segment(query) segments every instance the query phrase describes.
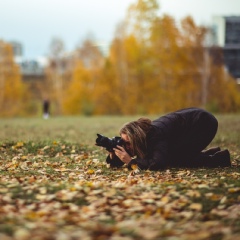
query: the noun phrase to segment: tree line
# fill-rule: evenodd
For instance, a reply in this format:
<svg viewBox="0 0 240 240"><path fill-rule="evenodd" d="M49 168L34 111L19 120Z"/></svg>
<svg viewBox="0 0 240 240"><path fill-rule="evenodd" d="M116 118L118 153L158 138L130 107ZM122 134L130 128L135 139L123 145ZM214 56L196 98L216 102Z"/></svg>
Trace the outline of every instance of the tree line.
<svg viewBox="0 0 240 240"><path fill-rule="evenodd" d="M59 38L52 41L49 56L49 64L46 70L46 78L38 85L40 96L35 103L31 103L34 97L30 87L21 80L21 76L18 66L14 63L12 50L10 45L0 40L0 111L2 116L27 115L36 114L37 103L46 98L50 99L52 110L55 114L73 115L78 114L90 115L99 114L156 114L175 110L180 108L193 106L202 107L215 112L237 112L240 108L240 94L236 82L224 68L220 49L213 47L206 47L206 41L209 30L205 27L197 25L191 17L186 17L179 23L172 17L168 15L158 16L159 6L157 0L138 0L128 8L125 19L116 27L116 31L107 54L102 52L93 39L87 37L80 46L70 53L64 52L64 44Z"/></svg>

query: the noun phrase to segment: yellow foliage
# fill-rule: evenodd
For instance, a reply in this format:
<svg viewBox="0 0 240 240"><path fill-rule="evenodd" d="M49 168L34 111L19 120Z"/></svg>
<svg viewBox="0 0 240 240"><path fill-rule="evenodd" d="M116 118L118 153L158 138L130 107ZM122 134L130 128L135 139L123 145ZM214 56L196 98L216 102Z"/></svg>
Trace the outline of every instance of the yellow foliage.
<svg viewBox="0 0 240 240"><path fill-rule="evenodd" d="M157 16L158 5L156 0L146 1L139 0L130 7L125 21L119 26L109 49L109 54L104 57L93 41L88 39L84 41L82 46L76 50L71 63L71 67L65 73L60 75L56 72L50 71L48 85L53 99L57 102L59 113L70 114L157 114L191 106L196 106L208 108L213 111L238 111L240 105L239 94L235 83L223 70L222 66L216 65L212 62L209 52L204 45L206 31L205 27L197 26L191 17L187 17L182 20L180 25L176 23L173 17L166 15L161 17Z"/></svg>
<svg viewBox="0 0 240 240"><path fill-rule="evenodd" d="M0 108L1 116L14 116L19 115L24 113L25 107L27 103L24 101L27 97L26 87L24 85L21 78L19 67L15 63L13 59L13 53L11 45L4 42L0 40L0 53L1 57L0 66Z"/></svg>
<svg viewBox="0 0 240 240"><path fill-rule="evenodd" d="M239 111L240 107L240 93L238 89L237 90L237 85L236 81L229 76L224 69L224 68L213 66L212 69L213 72L210 79L209 86L208 103L207 108L208 106L209 110L221 112L234 112Z"/></svg>
<svg viewBox="0 0 240 240"><path fill-rule="evenodd" d="M237 111L240 105L239 94L235 83L227 74L223 74L223 68L214 64L208 51L204 46L204 41L206 33L206 28L196 25L190 16L182 20L181 25L177 25L174 19L170 16L166 15L159 17L153 14L149 17L151 13L155 12L157 6L154 0L147 4L140 0L130 8L127 25L122 25L118 30L109 50L109 54L105 59L105 65L92 64L88 66L79 63L73 70L73 78L65 94L64 111L67 114L89 113L94 114L157 114L161 112L166 112L186 107L195 106L211 108L220 111ZM136 21L139 16L143 16L142 21ZM94 63L90 59L87 63Z"/></svg>
<svg viewBox="0 0 240 240"><path fill-rule="evenodd" d="M87 115L96 114L157 114L191 106L207 108L212 111L230 112L228 111L240 111L240 95L235 82L224 70L222 66L212 62L210 51L203 45L207 31L204 27L197 26L191 17L185 17L178 25L173 17L166 15L158 17L158 5L156 0L145 1L139 0L134 4L130 6L126 19L118 27L114 38L111 43L108 55L104 56L93 41L89 39L85 40L81 47L77 48L69 59L60 57L52 61L47 71L47 82L48 88L45 93L56 105L57 113L70 114L83 114ZM18 67L13 62L12 51L8 44L0 42L0 49L4 54L4 62L0 62L0 109L2 115L15 115L19 113L19 109L24 109L23 99L27 95L21 80ZM5 63L9 64L8 68L3 67Z"/></svg>
<svg viewBox="0 0 240 240"><path fill-rule="evenodd" d="M81 62L78 62L75 69L74 70L73 74L73 78L67 90L66 91L65 97L63 103L63 112L66 114L79 114L84 112L85 108L89 107L87 105L91 103L92 89L93 85L92 87L91 77L89 71L85 68Z"/></svg>

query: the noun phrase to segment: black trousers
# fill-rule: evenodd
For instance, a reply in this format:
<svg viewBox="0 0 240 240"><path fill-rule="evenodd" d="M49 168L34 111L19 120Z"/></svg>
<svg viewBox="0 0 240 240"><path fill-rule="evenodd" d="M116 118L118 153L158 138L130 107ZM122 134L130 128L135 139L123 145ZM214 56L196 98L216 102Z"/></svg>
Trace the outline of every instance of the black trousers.
<svg viewBox="0 0 240 240"><path fill-rule="evenodd" d="M212 164L211 157L206 154L202 153L202 152L211 142L214 138L216 134L218 127L218 121L211 113L204 111L198 113L197 119L196 119L187 132L184 133L180 140L179 139L177 144L173 147L170 159L171 166L178 167L204 167L204 166L208 167Z"/></svg>

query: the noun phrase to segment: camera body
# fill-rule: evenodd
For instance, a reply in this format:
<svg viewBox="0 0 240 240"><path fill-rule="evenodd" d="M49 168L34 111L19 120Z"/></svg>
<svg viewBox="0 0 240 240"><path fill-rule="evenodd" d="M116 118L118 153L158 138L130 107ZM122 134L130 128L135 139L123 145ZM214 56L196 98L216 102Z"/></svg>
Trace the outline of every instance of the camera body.
<svg viewBox="0 0 240 240"><path fill-rule="evenodd" d="M105 148L106 148L107 151L112 152L114 151L113 148L117 148L117 145L120 146L124 147L124 142L122 138L120 137L116 137L118 136L111 138L109 138L104 136L100 134L97 134L96 144L97 146L101 146Z"/></svg>

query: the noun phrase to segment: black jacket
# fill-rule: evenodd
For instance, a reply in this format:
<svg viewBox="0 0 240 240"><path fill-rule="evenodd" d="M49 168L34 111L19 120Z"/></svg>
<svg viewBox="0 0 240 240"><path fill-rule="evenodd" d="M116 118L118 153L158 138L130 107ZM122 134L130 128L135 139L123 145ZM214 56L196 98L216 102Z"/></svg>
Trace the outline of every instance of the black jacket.
<svg viewBox="0 0 240 240"><path fill-rule="evenodd" d="M183 109L168 114L152 121L152 127L148 133L146 138L147 146L147 152L144 159L138 158L133 159L128 165L130 169L132 164L137 164L140 169L158 170L173 166L184 166L184 162L188 156L192 157L202 151L211 141L216 134L217 126L217 121L213 115L202 109L196 108L189 108ZM115 156L114 159L107 158L107 162L113 167L118 167L123 165L123 162Z"/></svg>

